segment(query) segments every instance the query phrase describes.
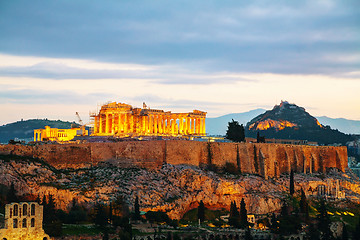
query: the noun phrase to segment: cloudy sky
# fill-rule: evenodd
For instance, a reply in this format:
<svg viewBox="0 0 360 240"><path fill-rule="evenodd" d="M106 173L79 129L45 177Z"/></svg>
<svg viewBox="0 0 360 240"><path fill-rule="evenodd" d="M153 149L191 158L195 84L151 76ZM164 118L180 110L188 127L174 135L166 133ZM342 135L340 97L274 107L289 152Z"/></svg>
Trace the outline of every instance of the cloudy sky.
<svg viewBox="0 0 360 240"><path fill-rule="evenodd" d="M150 1L130 0L125 1L65 0L61 1L49 0L36 1L0 0L0 125L22 119L37 118L76 120L75 112L79 112L84 121L88 121L89 111L96 111L104 103L110 101L124 102L140 108L145 101L150 107L178 112L196 109L207 111L210 118L229 113L243 112L258 108L271 108L283 99L304 107L314 116L342 117L360 121L360 0L258 1L221 0L186 1L154 0Z"/></svg>

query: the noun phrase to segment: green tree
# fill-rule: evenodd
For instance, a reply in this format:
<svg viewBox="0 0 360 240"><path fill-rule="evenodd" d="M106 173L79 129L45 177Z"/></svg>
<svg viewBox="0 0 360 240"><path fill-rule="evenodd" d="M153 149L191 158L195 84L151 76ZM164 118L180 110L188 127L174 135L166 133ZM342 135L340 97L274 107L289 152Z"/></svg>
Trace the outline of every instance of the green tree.
<svg viewBox="0 0 360 240"><path fill-rule="evenodd" d="M306 234L306 238L310 240L319 240L320 238L320 233L317 228L316 228L314 224L309 224L309 227Z"/></svg>
<svg viewBox="0 0 360 240"><path fill-rule="evenodd" d="M279 221L277 217L276 217L274 213L273 213L271 217L270 231L273 233L278 234L279 232Z"/></svg>
<svg viewBox="0 0 360 240"><path fill-rule="evenodd" d="M307 220L308 222L309 216L309 208L305 193L301 187L301 198L299 203L300 207L300 213L304 214L306 222Z"/></svg>
<svg viewBox="0 0 360 240"><path fill-rule="evenodd" d="M342 233L341 240L348 240L349 239L348 234L347 228L345 223L343 223L343 229Z"/></svg>
<svg viewBox="0 0 360 240"><path fill-rule="evenodd" d="M297 233L298 231L301 227L301 220L296 212L291 214L290 213L291 208L289 206L285 200L284 199L283 204L281 209L281 213L278 220L279 220L279 234L284 235L284 236Z"/></svg>
<svg viewBox="0 0 360 240"><path fill-rule="evenodd" d="M51 194L47 194L47 198L44 194L42 203L43 205L43 216L44 229L46 233L52 236L60 236L62 232L62 222L59 220L56 209L55 200Z"/></svg>
<svg viewBox="0 0 360 240"><path fill-rule="evenodd" d="M233 121L228 123L228 128L226 134L226 138L232 141L237 142L241 142L245 141L245 132L244 127L241 123L241 126L238 121L231 120Z"/></svg>
<svg viewBox="0 0 360 240"><path fill-rule="evenodd" d="M83 221L86 221L87 217L87 214L85 210L80 206L79 206L74 197L74 199L72 201L72 205L68 215L67 222L72 224L79 223Z"/></svg>
<svg viewBox="0 0 360 240"><path fill-rule="evenodd" d="M135 220L140 220L140 210L139 199L137 195L135 199L134 210L134 216Z"/></svg>
<svg viewBox="0 0 360 240"><path fill-rule="evenodd" d="M353 235L353 240L360 240L360 219L359 217L358 222L356 226L354 231L353 232L352 237Z"/></svg>
<svg viewBox="0 0 360 240"><path fill-rule="evenodd" d="M290 194L292 197L295 191L294 186L294 174L293 170L291 170L290 177L290 187L289 185L290 190Z"/></svg>
<svg viewBox="0 0 360 240"><path fill-rule="evenodd" d="M320 205L318 209L318 213L317 217L318 223L318 229L321 233L321 238L319 239L325 240L329 240L333 239L333 235L330 229L330 225L331 223L330 218L327 212L327 207L324 199L321 199L320 201Z"/></svg>
<svg viewBox="0 0 360 240"><path fill-rule="evenodd" d="M237 228L238 226L239 228L239 212L237 208L236 203L234 200L232 203L231 201L230 210L229 221L229 225Z"/></svg>
<svg viewBox="0 0 360 240"><path fill-rule="evenodd" d="M246 205L243 198L242 199L240 205L240 227L243 228L248 228L249 224L247 220L247 214Z"/></svg>
<svg viewBox="0 0 360 240"><path fill-rule="evenodd" d="M95 207L95 214L94 223L98 226L102 228L105 228L108 222L108 218L107 214L105 210L105 206L103 204L99 203L97 203Z"/></svg>
<svg viewBox="0 0 360 240"><path fill-rule="evenodd" d="M10 187L8 191L7 196L6 198L8 203L17 202L19 202L19 199L18 199L14 185L14 183L11 183Z"/></svg>
<svg viewBox="0 0 360 240"><path fill-rule="evenodd" d="M197 211L198 209L197 216L201 223L202 222L205 220L205 207L203 201L201 200L200 202Z"/></svg>

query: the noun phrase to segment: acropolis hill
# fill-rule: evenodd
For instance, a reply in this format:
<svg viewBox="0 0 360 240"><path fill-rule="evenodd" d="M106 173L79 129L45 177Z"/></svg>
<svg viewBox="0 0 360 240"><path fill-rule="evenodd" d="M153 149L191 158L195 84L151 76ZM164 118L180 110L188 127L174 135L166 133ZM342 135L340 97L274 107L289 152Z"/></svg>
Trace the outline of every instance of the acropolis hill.
<svg viewBox="0 0 360 240"><path fill-rule="evenodd" d="M277 211L281 206L281 200L287 191L289 174L293 169L297 183L297 192L301 186L308 195L316 195L318 187L326 185L329 190L336 186L337 197L339 188L356 202L360 200L360 192L358 181L347 171L347 147L296 145L287 144L257 143L205 142L186 140L196 136L205 136L205 122L206 112L196 110L186 113L173 113L149 108L144 104L143 108L133 108L129 105L120 103L110 103L102 106L100 112L91 114L95 125L91 134L94 142L64 142L64 132L48 127L41 131L35 131L35 143L26 145L0 145L0 183L8 185L13 182L19 192L42 196L50 193L54 195L58 207L64 210L68 209L73 198L85 205L90 205L99 200L107 203L117 195L122 195L128 204L132 204L136 196L141 196L142 211L157 210L165 211L172 218L179 219L187 211L195 207L201 199L207 207L215 209L229 209L231 201L239 201L244 198L251 213L261 214ZM237 171L236 175L222 175L207 169L225 169L229 165ZM159 140L155 140L159 136L165 136Z"/></svg>
<svg viewBox="0 0 360 240"><path fill-rule="evenodd" d="M220 167L224 166L227 162L232 163L243 173L249 173L256 174L266 177L277 177L284 173L288 173L292 170L301 173L325 172L331 168L336 168L343 172L347 165L347 152L346 147L290 145L278 144L244 143L213 143L179 140L161 140L157 141L128 141L112 143L55 144L50 144L30 146L16 145L0 145L0 153L38 158L43 160L57 168L82 168L97 164L104 161L109 161L121 167L140 167L154 169L165 163L176 165L184 164L188 165L199 166L212 164Z"/></svg>

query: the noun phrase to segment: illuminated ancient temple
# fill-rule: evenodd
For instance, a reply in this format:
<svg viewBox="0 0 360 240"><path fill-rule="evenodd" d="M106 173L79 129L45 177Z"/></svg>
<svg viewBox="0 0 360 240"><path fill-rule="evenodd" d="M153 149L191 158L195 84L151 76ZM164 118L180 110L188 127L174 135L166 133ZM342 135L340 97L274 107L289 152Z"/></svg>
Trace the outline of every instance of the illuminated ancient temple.
<svg viewBox="0 0 360 240"><path fill-rule="evenodd" d="M90 114L94 124L93 135L96 136L136 136L134 135L163 136L194 135L201 136L206 134L205 124L206 112L196 110L186 113L173 113L169 111L165 111L161 110L148 108L144 103L142 108L134 108L130 105L122 103L111 102L102 106L99 113Z"/></svg>

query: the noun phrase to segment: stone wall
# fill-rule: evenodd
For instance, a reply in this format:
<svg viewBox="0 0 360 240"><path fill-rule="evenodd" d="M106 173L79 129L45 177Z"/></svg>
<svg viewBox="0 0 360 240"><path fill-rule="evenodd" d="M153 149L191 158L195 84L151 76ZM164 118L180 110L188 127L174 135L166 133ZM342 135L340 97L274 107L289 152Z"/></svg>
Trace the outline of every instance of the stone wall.
<svg viewBox="0 0 360 240"><path fill-rule="evenodd" d="M198 166L208 164L213 164L219 167L224 166L226 162L233 163L242 173L254 173L266 177L273 177L292 170L296 172L325 172L329 168L337 168L343 172L347 166L347 147L317 146L291 145L262 143L211 143L194 141L174 140L160 141L134 141L110 143L59 144L48 144L33 146L11 145L0 145L0 154L10 154L33 157L41 159L47 162L57 168L75 168L88 167L103 161L110 161L122 167L130 167L134 166L148 168L156 168L164 162L176 165L183 164Z"/></svg>

